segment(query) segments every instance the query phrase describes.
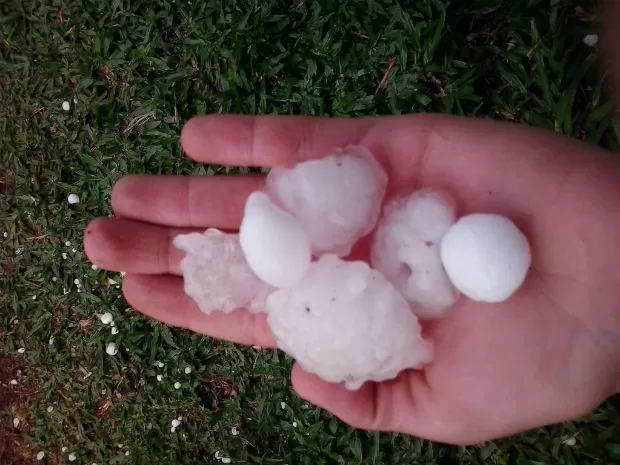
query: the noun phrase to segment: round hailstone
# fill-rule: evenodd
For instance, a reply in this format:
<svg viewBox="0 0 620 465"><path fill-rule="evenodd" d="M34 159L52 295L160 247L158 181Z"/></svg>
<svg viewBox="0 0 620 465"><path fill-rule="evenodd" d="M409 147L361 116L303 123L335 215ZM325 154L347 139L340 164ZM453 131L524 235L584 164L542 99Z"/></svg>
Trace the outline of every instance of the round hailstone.
<svg viewBox="0 0 620 465"><path fill-rule="evenodd" d="M174 384L174 388L178 390L179 389L181 388L181 383L179 382L175 382Z"/></svg>
<svg viewBox="0 0 620 465"><path fill-rule="evenodd" d="M45 452L43 451L39 451L36 456L36 460L39 461L43 460L45 456Z"/></svg>
<svg viewBox="0 0 620 465"><path fill-rule="evenodd" d="M378 219L387 184L387 175L381 166L365 147L350 146L322 159L312 160L301 163L290 169L275 167L271 170L267 178L267 190L270 196L298 219L310 240L313 254L318 256L329 252L343 257L349 254L353 245L362 237L371 232Z"/></svg>
<svg viewBox="0 0 620 465"><path fill-rule="evenodd" d="M172 426L176 428L180 426L181 425L181 421L177 419L173 419L171 422Z"/></svg>
<svg viewBox="0 0 620 465"><path fill-rule="evenodd" d="M71 107L70 102L68 101L64 101L62 104L62 109L67 112L70 111Z"/></svg>
<svg viewBox="0 0 620 465"><path fill-rule="evenodd" d="M399 292L377 271L372 269L365 262L344 262L334 255L325 255L311 265L307 274L297 287L274 292L267 299L268 323L277 340L279 347L295 359L305 371L316 374L326 381L336 383L343 382L348 389L357 390L365 381L382 381L394 378L404 369L417 368L431 361L431 346L422 339L420 326L417 318Z"/></svg>
<svg viewBox="0 0 620 465"><path fill-rule="evenodd" d="M250 194L245 207L245 214L240 229L239 237L241 246L248 264L257 277L273 287L292 287L302 279L308 269L311 259L311 252L308 237L297 220L292 216L274 204L265 193L258 192Z"/></svg>
<svg viewBox="0 0 620 465"><path fill-rule="evenodd" d="M252 311L264 311L266 297L272 289L255 276L246 261L237 234L226 234L216 229L208 229L204 234L194 233L176 236L173 245L187 253L181 263L181 268L184 278L184 292L194 300L202 312L209 314L215 311L228 313L240 308L247 308Z"/></svg>
<svg viewBox="0 0 620 465"><path fill-rule="evenodd" d="M100 317L100 321L105 325L110 325L113 321L113 316L110 312L106 312Z"/></svg>
<svg viewBox="0 0 620 465"><path fill-rule="evenodd" d="M80 201L80 199L78 195L74 194L70 194L67 199L69 204L78 204Z"/></svg>
<svg viewBox="0 0 620 465"><path fill-rule="evenodd" d="M483 302L496 303L504 301L511 297L523 283L531 264L531 251L527 238L523 235L512 221L505 217L493 214L473 214L461 218L443 237L440 248L442 262L451 281L458 290L473 300Z"/></svg>
<svg viewBox="0 0 620 465"><path fill-rule="evenodd" d="M371 252L371 265L379 271L395 286L412 306L412 310L421 318L428 319L442 317L458 299L458 293L448 278L441 262L439 245L443 236L456 221L455 202L443 191L421 190L409 196L395 199L387 206L378 226L375 234Z"/></svg>
<svg viewBox="0 0 620 465"><path fill-rule="evenodd" d="M113 356L117 354L118 352L118 350L115 343L111 342L107 344L106 349L106 353L111 356Z"/></svg>

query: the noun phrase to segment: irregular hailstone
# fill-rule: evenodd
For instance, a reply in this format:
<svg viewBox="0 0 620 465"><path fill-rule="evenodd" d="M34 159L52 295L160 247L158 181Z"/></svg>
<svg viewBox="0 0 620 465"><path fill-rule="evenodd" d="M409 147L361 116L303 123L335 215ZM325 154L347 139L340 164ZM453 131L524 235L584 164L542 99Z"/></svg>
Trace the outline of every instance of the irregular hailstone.
<svg viewBox="0 0 620 465"><path fill-rule="evenodd" d="M273 287L291 287L298 283L306 273L311 261L311 252L308 237L297 220L272 202L267 195L261 192L254 192L249 197L246 203L244 216L239 233L240 244L248 264L257 277Z"/></svg>
<svg viewBox="0 0 620 465"><path fill-rule="evenodd" d="M295 359L305 371L316 374L326 381L336 383L343 382L348 389L357 390L366 381L381 381L394 378L405 369L418 368L432 360L432 350L431 345L422 339L419 322L402 296L378 271L372 269L364 262L344 262L334 255L325 255L311 265L304 279L295 288L278 290L267 298L268 323L277 340L279 347Z"/></svg>
<svg viewBox="0 0 620 465"><path fill-rule="evenodd" d="M440 247L442 261L449 278L458 290L471 299L482 302L497 303L504 301L511 297L524 282L532 260L530 247L527 239L510 219L496 214L473 214L460 218L443 237Z"/></svg>
<svg viewBox="0 0 620 465"><path fill-rule="evenodd" d="M258 312L264 310L266 297L272 289L256 277L248 265L244 257L237 234L226 234L216 229L209 229L202 234L194 233L176 236L173 241L174 246L187 253L181 263L181 268L184 278L185 293L194 300L202 312L209 314L215 311L230 313L236 309L243 308Z"/></svg>
<svg viewBox="0 0 620 465"><path fill-rule="evenodd" d="M372 231L378 219L387 184L387 175L381 166L365 147L350 146L322 159L312 160L301 163L290 169L275 167L271 170L267 178L267 191L272 198L295 216L309 236L313 254L317 256L327 253L333 253L339 256L345 256L349 254L353 245L362 237Z"/></svg>
<svg viewBox="0 0 620 465"><path fill-rule="evenodd" d="M450 281L441 263L439 245L443 236L455 222L455 203L444 191L422 190L405 197L396 199L388 205L376 231L371 252L371 265L382 273L401 293L412 306L413 311L421 318L440 318L458 300L458 293Z"/></svg>

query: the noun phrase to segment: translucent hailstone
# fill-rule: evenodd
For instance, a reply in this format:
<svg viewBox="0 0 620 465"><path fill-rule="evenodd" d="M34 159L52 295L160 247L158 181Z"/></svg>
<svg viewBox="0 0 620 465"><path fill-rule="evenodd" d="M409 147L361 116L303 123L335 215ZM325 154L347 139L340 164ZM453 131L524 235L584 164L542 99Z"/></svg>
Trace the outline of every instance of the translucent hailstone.
<svg viewBox="0 0 620 465"><path fill-rule="evenodd" d="M411 311L407 303L394 287L378 271L371 269L365 262L344 262L334 255L325 255L311 265L307 274L296 288L278 290L267 298L268 323L281 349L297 360L304 370L317 375L328 382L343 382L348 389L356 390L366 381L381 381L395 378L402 370L419 367L431 361L432 350L430 345L422 339L420 326L417 318Z"/></svg>
<svg viewBox="0 0 620 465"><path fill-rule="evenodd" d="M413 311L421 318L439 318L458 300L458 293L450 281L441 262L439 245L443 236L455 222L455 202L443 191L421 190L409 196L396 199L387 206L376 231L371 253L371 265L381 272L402 294L412 305Z"/></svg>
<svg viewBox="0 0 620 465"><path fill-rule="evenodd" d="M240 229L239 237L241 246L248 264L254 273L267 284L276 287L292 287L300 281L308 269L311 259L310 245L306 234L297 220L291 215L273 203L265 193L255 192L250 195L246 204L244 217Z"/></svg>
<svg viewBox="0 0 620 465"><path fill-rule="evenodd" d="M443 238L440 246L442 262L450 279L457 289L472 300L493 303L505 301L514 294L523 283L531 264L531 250L527 239L510 219L494 214L473 214L461 218L449 230Z"/></svg>
<svg viewBox="0 0 620 465"><path fill-rule="evenodd" d="M215 311L228 313L240 308L247 308L252 311L263 311L267 294L271 291L270 287L257 278L248 265L244 257L237 234L226 234L216 229L209 229L203 233L193 233L176 236L173 241L174 246L187 253L181 263L181 268L184 278L185 293L194 300L202 312L209 314Z"/></svg>
<svg viewBox="0 0 620 465"><path fill-rule="evenodd" d="M369 233L376 224L387 185L387 174L365 147L350 146L322 159L312 160L301 163L290 169L278 167L273 168L267 178L267 191L274 200L295 215L310 238L313 254L319 256L326 253L333 253L339 256L346 256L358 239Z"/></svg>

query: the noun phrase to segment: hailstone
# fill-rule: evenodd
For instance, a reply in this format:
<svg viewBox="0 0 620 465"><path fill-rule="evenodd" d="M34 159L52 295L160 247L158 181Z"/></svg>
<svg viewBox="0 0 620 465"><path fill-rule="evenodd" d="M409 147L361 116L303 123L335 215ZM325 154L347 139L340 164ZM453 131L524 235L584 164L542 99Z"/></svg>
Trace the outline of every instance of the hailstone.
<svg viewBox="0 0 620 465"><path fill-rule="evenodd" d="M441 317L451 308L458 298L458 292L450 282L441 262L439 245L443 236L456 221L455 210L455 201L444 192L425 189L394 200L386 207L375 234L371 251L371 265L379 271L395 286L412 306L413 311L421 318L429 319Z"/></svg>
<svg viewBox="0 0 620 465"><path fill-rule="evenodd" d="M445 233L440 246L441 258L449 278L458 290L468 297L476 301L494 303L502 302L511 297L524 282L531 263L531 250L527 239L511 220L500 215L479 213L462 217Z"/></svg>
<svg viewBox="0 0 620 465"><path fill-rule="evenodd" d="M227 234L215 229L209 229L202 233L190 233L176 236L173 241L175 247L184 251L186 255L183 259L180 266L184 277L184 292L194 300L202 312L209 314L215 311L228 313L240 308L246 308L252 311L260 311L264 310L266 296L272 289L256 277L248 265L244 257L237 234Z"/></svg>
<svg viewBox="0 0 620 465"><path fill-rule="evenodd" d="M324 158L303 162L290 169L274 166L267 178L267 192L273 199L296 217L308 235L314 255L319 256L326 253L333 253L339 256L347 256L357 240L371 232L378 219L387 184L387 175L381 166L365 147L350 146Z"/></svg>
<svg viewBox="0 0 620 465"><path fill-rule="evenodd" d="M297 220L291 215L273 203L265 193L255 192L249 196L245 207L245 211L239 234L240 244L248 264L257 277L273 287L290 287L298 283L306 273L311 261L311 252L308 237Z"/></svg>
<svg viewBox="0 0 620 465"><path fill-rule="evenodd" d="M432 346L421 337L421 329L417 318L399 292L377 271L372 269L364 262L346 262L333 255L325 255L311 265L305 277L296 287L276 291L267 298L268 323L277 341L279 347L295 359L305 371L316 374L326 381L335 383L344 382L345 387L351 390L359 389L365 381L382 381L394 378L405 369L418 368L432 360Z"/></svg>

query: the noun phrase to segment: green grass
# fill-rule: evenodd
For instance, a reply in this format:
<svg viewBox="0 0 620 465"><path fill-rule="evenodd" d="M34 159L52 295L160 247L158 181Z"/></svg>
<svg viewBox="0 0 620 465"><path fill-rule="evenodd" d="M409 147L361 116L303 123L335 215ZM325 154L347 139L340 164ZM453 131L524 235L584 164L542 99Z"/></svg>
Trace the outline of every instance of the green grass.
<svg viewBox="0 0 620 465"><path fill-rule="evenodd" d="M224 112L358 116L420 112L441 112L508 120L556 131L611 148L618 148L611 122L613 112L596 48L587 47L581 40L597 26L580 20L573 9L583 2L551 0L380 0L149 0L3 0L0 4L0 170L0 235L0 266L0 355L3 359L25 346L19 389L30 393L2 422L21 415L26 457L45 450L47 464L66 463L69 451L78 454L76 463L186 465L218 463L214 456L218 450L239 464L607 464L620 462L620 414L612 402L582 421L560 425L477 447L449 447L404 436L358 432L344 426L329 415L303 404L291 391L288 380L290 361L277 352L238 347L161 326L129 311L116 286L105 285L109 277L119 281L120 276L92 270L80 247L83 228L93 217L109 214L110 187L125 173L212 174L219 168L196 166L183 158L177 139L184 122L194 114ZM116 337L98 321L97 314L112 311L120 331ZM104 346L113 339L122 347L117 357L106 356ZM72 207L65 202L69 193L79 193L82 203ZM170 421L180 415L184 425L171 435ZM70 112L61 111L62 102L75 100ZM75 278L84 281L84 292L76 292ZM574 435L578 443L572 448L563 442Z"/></svg>

